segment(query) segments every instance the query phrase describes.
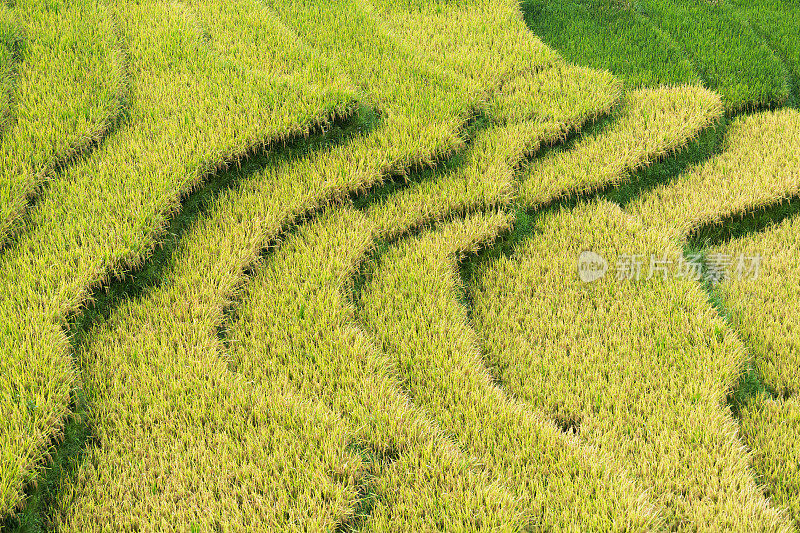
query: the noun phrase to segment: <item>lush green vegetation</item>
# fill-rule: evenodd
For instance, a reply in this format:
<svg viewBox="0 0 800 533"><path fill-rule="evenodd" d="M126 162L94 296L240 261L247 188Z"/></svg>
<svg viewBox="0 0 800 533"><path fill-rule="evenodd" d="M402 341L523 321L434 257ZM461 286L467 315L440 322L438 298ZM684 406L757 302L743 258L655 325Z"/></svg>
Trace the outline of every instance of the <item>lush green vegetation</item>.
<svg viewBox="0 0 800 533"><path fill-rule="evenodd" d="M332 0L124 0L18 0L0 5L0 529L12 531L278 530L283 531L787 531L800 524L798 362L800 343L797 205L800 191L800 115L796 112L798 69L797 7L776 0L599 0ZM648 275L652 255L676 271L694 260L707 269L715 257L764 256L759 279ZM576 273L577 258L589 250L603 255L608 269L603 279L587 284Z"/></svg>
<svg viewBox="0 0 800 533"><path fill-rule="evenodd" d="M746 2L738 0L734 4L747 4L744 13L728 2L673 0L570 0L554 3L537 0L525 0L526 19L534 30L572 61L608 69L623 76L632 87L696 83L699 79L722 96L727 110L732 113L783 104L789 97L791 84L789 72L780 57L786 57L796 72L797 42L796 33L797 9L780 2ZM754 27L763 27L770 37L766 42Z"/></svg>
<svg viewBox="0 0 800 533"><path fill-rule="evenodd" d="M749 21L756 31L784 62L792 78L794 92L790 102L796 107L798 103L798 90L800 90L800 42L797 38L796 28L800 17L800 5L794 3L777 0L760 0L753 2L742 0L731 0L731 4L737 7L742 17Z"/></svg>
<svg viewBox="0 0 800 533"><path fill-rule="evenodd" d="M609 70L624 79L630 88L658 87L663 85L700 84L700 79L697 70L671 36L637 10L622 7L622 3L612 0L567 0L557 3L544 0L526 0L523 4L525 19L533 31L547 43L559 50L567 59L576 63Z"/></svg>
<svg viewBox="0 0 800 533"><path fill-rule="evenodd" d="M694 2L683 0L643 0L637 4L647 17L669 34L679 43L697 69L707 86L721 94L727 110L733 112L781 104L789 97L790 83L786 67L746 20L726 2Z"/></svg>

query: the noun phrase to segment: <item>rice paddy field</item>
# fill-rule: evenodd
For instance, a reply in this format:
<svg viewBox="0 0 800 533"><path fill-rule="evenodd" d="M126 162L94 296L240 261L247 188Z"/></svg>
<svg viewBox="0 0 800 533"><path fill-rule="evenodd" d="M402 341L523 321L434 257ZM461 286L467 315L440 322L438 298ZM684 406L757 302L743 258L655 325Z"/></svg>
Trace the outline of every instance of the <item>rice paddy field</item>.
<svg viewBox="0 0 800 533"><path fill-rule="evenodd" d="M783 0L0 0L0 532L367 532L579 531L800 532L800 3Z"/></svg>

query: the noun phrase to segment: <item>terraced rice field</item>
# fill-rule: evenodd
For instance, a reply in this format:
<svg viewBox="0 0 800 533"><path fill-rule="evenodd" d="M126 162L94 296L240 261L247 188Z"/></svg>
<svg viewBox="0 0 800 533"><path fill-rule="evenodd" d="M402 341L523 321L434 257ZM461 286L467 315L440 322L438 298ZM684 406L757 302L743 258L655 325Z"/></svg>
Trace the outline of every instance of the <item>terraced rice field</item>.
<svg viewBox="0 0 800 533"><path fill-rule="evenodd" d="M782 0L190 0L17 0L0 3L0 531L800 531L800 7Z"/></svg>

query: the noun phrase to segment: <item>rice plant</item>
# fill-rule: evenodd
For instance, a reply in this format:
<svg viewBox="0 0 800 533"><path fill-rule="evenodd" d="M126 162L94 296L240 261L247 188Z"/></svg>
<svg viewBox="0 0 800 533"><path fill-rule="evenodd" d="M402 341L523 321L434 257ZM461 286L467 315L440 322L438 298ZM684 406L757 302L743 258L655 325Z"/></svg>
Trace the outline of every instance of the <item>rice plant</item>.
<svg viewBox="0 0 800 533"><path fill-rule="evenodd" d="M714 249L711 253L720 260L730 264L728 275L719 288L723 302L736 332L741 336L750 354L750 364L755 375L754 386L735 404L740 422L742 439L752 452L753 468L776 505L786 509L796 528L800 522L800 500L798 496L800 469L796 460L800 433L800 407L798 403L800 355L800 325L798 321L798 282L800 275L797 267L800 217L793 217L764 231L740 238ZM753 258L759 258L758 275L750 274Z"/></svg>
<svg viewBox="0 0 800 533"><path fill-rule="evenodd" d="M347 84L256 3L245 0L233 5L203 4L195 11L185 4L157 2L145 5L116 3L111 9L127 42L130 65L132 105L126 123L89 156L66 169L29 214L28 228L0 259L0 323L4 324L0 336L0 408L8 422L0 428L0 514L8 514L21 500L21 488L30 481L62 423L76 378L62 325L69 313L77 312L85 302L91 288L142 260L152 247L170 212L177 208L179 198L204 180L215 168L230 163L266 142L306 133L312 126L349 111L355 96ZM227 20L224 33L210 40L203 30L202 20ZM275 55L277 63L262 62L257 52ZM232 44L251 48L251 54L237 54ZM239 17L234 7L250 16ZM293 72L299 79L286 78Z"/></svg>
<svg viewBox="0 0 800 533"><path fill-rule="evenodd" d="M0 132L3 130L9 118L12 91L14 82L13 77L16 67L19 43L19 32L17 24L9 7L4 4L0 4Z"/></svg>
<svg viewBox="0 0 800 533"><path fill-rule="evenodd" d="M525 527L546 530L559 528L603 531L622 530L646 530L656 525L658 520L645 494L597 450L588 448L570 434L562 432L550 417L517 401L493 383L477 349L478 341L468 324L466 310L458 300L460 282L456 266L459 257L496 238L508 226L510 215L499 213L473 215L418 238L409 239L381 256L359 303L363 308L363 320L383 351L389 356L403 386L420 406L424 408L453 439L460 448L477 457L492 475L502 480L527 511Z"/></svg>
<svg viewBox="0 0 800 533"><path fill-rule="evenodd" d="M794 495L796 463L789 459L796 445L797 421L793 397L797 346L797 327L791 307L797 300L793 281L798 279L796 268L796 220L790 219L780 225L707 251L706 258L729 271L720 288L724 308L731 318L733 331L740 335L751 354L749 361L741 360L741 366L752 365L755 370L757 390L754 398L737 407L743 440L753 452L753 467L776 505L787 508L795 524L798 518L798 502ZM721 153L633 204L630 209L664 238L678 243L700 227L719 224L734 216L744 216L765 207L781 204L800 193L800 159L796 148L800 139L800 115L793 109L742 117L731 124ZM745 275L753 269L752 260L761 255L764 259L763 269L755 275Z"/></svg>
<svg viewBox="0 0 800 533"><path fill-rule="evenodd" d="M618 0L568 0L557 3L540 0L527 0L522 4L526 22L548 44L554 47L569 61L579 64L608 70L623 78L629 88L657 88L662 86L699 85L701 81L696 69L682 49L668 33L663 31L638 10L626 8Z"/></svg>
<svg viewBox="0 0 800 533"><path fill-rule="evenodd" d="M721 106L718 96L702 88L688 86L679 88L647 89L629 92L612 120L604 128L578 139L569 149L555 150L544 157L533 161L523 171L518 195L522 206L530 208L549 203L562 197L590 192L602 187L619 185L635 170L684 147L704 129L719 119Z"/></svg>
<svg viewBox="0 0 800 533"><path fill-rule="evenodd" d="M678 43L695 66L706 85L721 94L727 111L732 113L779 105L786 101L790 93L790 79L785 65L753 28L728 2L672 0L643 0L636 3L639 10Z"/></svg>
<svg viewBox="0 0 800 533"><path fill-rule="evenodd" d="M788 524L761 491L750 469L749 455L737 437L736 424L726 406L727 393L737 379L745 349L713 309L702 286L688 275L679 278L648 270L650 256L662 261L677 261L683 250L613 203L601 200L542 214L534 223L533 236L514 248L513 256L496 259L480 271L474 294L474 320L490 366L508 393L574 428L581 441L601 449L648 492L669 529L693 529L699 525L708 530L785 531ZM607 275L591 284L578 277L578 257L587 250L599 254L607 263Z"/></svg>
<svg viewBox="0 0 800 533"><path fill-rule="evenodd" d="M798 523L797 326L794 316L798 224L794 218L703 248L704 259L770 251L776 259L754 283L723 277L719 286L689 275L684 248L758 218L773 223L797 203L799 121L796 106L797 8L775 1L591 0L447 0L122 0L0 0L0 472L0 528L14 528L19 509L19 526L66 531L143 530L409 531L630 530L786 531ZM603 255L605 277L588 284L576 274L575 262L589 250ZM58 445L77 422L90 435L67 473L60 463L73 445ZM684 271L676 278L640 272L671 260ZM485 250L470 266L470 287L458 279L460 260Z"/></svg>
<svg viewBox="0 0 800 533"><path fill-rule="evenodd" d="M191 231L175 255L171 272L152 296L126 306L93 337L97 339L81 357L89 406L97 415L91 423L100 430L100 446L93 451L64 512L70 528L89 527L98 508L105 509L109 521L128 516L146 524L164 517L185 519L191 508L167 507L173 493L165 490L153 495L140 482L141 468L131 469L132 456L148 457L147 464L168 464L180 457L181 449L157 444L173 435L175 421L170 416L150 418L146 423L149 439L132 443L124 430L145 415L141 408L113 400L123 393L143 398L150 390L170 389L207 374L207 365L224 358L252 360L263 337L258 335L245 344L231 339L232 353L226 354L213 332L223 326L223 311L245 281L244 270L257 263L259 250L275 239L292 218L333 200L339 189L317 170L324 161L348 166L368 142L358 137L343 146L324 147L299 159L279 160L256 178L218 199L210 216ZM507 181L500 191L512 188L512 168L527 150L534 150L542 142L559 140L563 132L610 108L616 99L618 85L609 75L565 67L556 73L542 72L540 81L563 77L561 88L571 83L585 95L583 99L557 91L540 95L553 106L547 117L525 116L532 124L527 142L520 144L488 143L475 139L474 156L464 168L404 190L371 209L368 219L356 214L333 218L343 226L324 231L349 231L359 240L350 243L342 238L339 245L357 264L364 254L354 243L371 243L378 235L407 231L422 222L454 210L508 199L505 195L495 193L501 177ZM194 444L195 456L212 481L212 471L224 475L231 456L218 454L216 448ZM500 506L504 498L490 495L495 489L478 477L471 481L439 480L439 487L485 492L485 498L495 498ZM190 470L174 476L173 489L191 486L210 500L216 486L198 479ZM365 476L368 465L350 459L353 479L338 490L353 499L353 491ZM415 490L434 490L430 480L405 487L397 473L393 492L407 493L405 506L414 500ZM180 353L206 353L202 361L192 360L167 373L154 370L166 362L186 359ZM296 520L304 524L315 524L314 504L298 500ZM232 519L225 502L205 506L209 511L203 520ZM172 337L171 331L185 331L180 345L151 343L150 338L163 336L152 328ZM256 505L249 510L253 523L273 523L270 509ZM450 455L433 454L426 460L449 461L451 468L464 469L464 460L451 450ZM500 129L517 134L521 131L505 124L513 118L503 116L500 105L493 114ZM360 449L382 449L384 455L392 455L392 448L378 448L374 440L360 444L353 436L345 440ZM403 511L409 524L418 523L422 512L432 513L430 506ZM357 507L353 503L328 517L346 523ZM164 385L131 389L128 383L155 378L164 380ZM244 462L252 450L246 445L236 448L232 441L230 451ZM162 411L166 414L180 408L181 397L159 399L158 403L175 407ZM503 516L513 524L514 508L506 501L504 515L491 510L494 521ZM297 286L287 283L269 290L289 290L285 297L296 297ZM257 490L256 479L238 481L242 491ZM295 267L303 249L293 253L283 269ZM391 384L365 374L360 378L387 388ZM311 276L301 272L273 274L308 280ZM125 502L114 496L124 487L129 497ZM330 464L332 459L319 458L312 465ZM130 364L132 354L151 354L137 357L137 365ZM199 437L206 429L191 425ZM332 302L327 312L341 313ZM432 453L409 448L408 454ZM389 411L408 410L399 403ZM321 223L306 232L323 231ZM120 381L119 372L123 371L131 378ZM235 384L240 382L233 374L226 379ZM204 388L197 391L198 402L204 397ZM396 504L383 512L397 513ZM392 443L402 436L389 433ZM156 470L147 469L148 474L158 478ZM417 471L409 465L406 477ZM337 291L324 297L339 298ZM535 76L527 82L535 88ZM303 315L312 311L303 306Z"/></svg>
<svg viewBox="0 0 800 533"><path fill-rule="evenodd" d="M629 207L631 211L674 242L685 239L695 229L703 225L720 223L727 217L748 212L796 196L800 190L797 144L800 137L800 113L791 109L772 112L764 112L739 118L731 122L719 153L703 164L695 166L672 181L657 188L651 193L640 198Z"/></svg>
<svg viewBox="0 0 800 533"><path fill-rule="evenodd" d="M29 0L18 0L11 9L4 4L0 7L0 150L0 246L5 245L9 235L19 229L28 201L45 182L53 178L58 168L85 151L109 132L125 105L127 85L126 61L114 19L102 3Z"/></svg>

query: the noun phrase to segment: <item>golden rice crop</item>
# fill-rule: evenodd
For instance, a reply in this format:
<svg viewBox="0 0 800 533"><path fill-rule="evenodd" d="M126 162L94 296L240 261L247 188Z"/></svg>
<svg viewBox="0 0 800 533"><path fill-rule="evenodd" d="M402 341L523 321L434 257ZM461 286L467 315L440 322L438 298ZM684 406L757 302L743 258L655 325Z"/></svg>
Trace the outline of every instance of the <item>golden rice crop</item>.
<svg viewBox="0 0 800 533"><path fill-rule="evenodd" d="M733 329L740 335L751 354L752 364L765 391L738 409L743 440L753 452L753 466L777 506L788 508L795 523L800 515L800 502L795 495L797 463L790 459L797 450L798 414L794 393L797 389L796 375L799 325L792 308L797 300L795 280L800 279L796 264L797 222L790 220L763 233L739 239L708 252L729 267L729 276L721 287L723 303L731 317ZM722 152L702 165L698 166L631 205L631 210L651 227L653 232L665 240L676 242L702 226L717 224L734 215L744 215L757 209L780 203L800 193L800 115L795 109L762 113L738 119L729 126ZM736 274L740 260L762 255L763 263L757 279Z"/></svg>
<svg viewBox="0 0 800 533"><path fill-rule="evenodd" d="M448 213L480 206L491 207L510 203L516 194L515 172L524 158L537 152L542 146L562 140L567 133L581 128L586 122L610 111L619 99L620 83L607 73L565 65L541 71L535 74L523 74L517 79L509 80L487 105L486 115L488 124L474 136L471 148L461 155L462 161L452 170L432 171L433 176L403 190L398 191L385 201L373 207L370 217L378 226L378 235L390 239L410 230L423 221L442 220Z"/></svg>
<svg viewBox="0 0 800 533"><path fill-rule="evenodd" d="M751 355L751 362L763 390L745 400L738 410L743 442L752 450L754 470L777 506L786 508L796 528L800 522L800 468L797 461L800 442L800 371L800 319L798 289L800 270L798 266L800 235L800 219L794 217L763 232L741 238L713 250L720 259L731 263L728 277L720 286L722 298L736 332L741 336ZM758 277L737 274L738 262L743 257L750 258L762 256ZM800 165L795 168L795 179L800 179Z"/></svg>
<svg viewBox="0 0 800 533"><path fill-rule="evenodd" d="M21 0L14 3L14 7L0 6L0 38L6 46L0 48L0 247L17 226L29 199L45 181L52 177L57 167L85 150L110 130L124 104L126 85L125 61L113 19L104 5L94 2Z"/></svg>
<svg viewBox="0 0 800 533"><path fill-rule="evenodd" d="M474 330L462 303L457 262L513 225L507 207L530 211L569 197L620 185L636 170L683 148L723 114L782 103L789 96L787 72L776 54L793 64L784 15L759 15L757 7L647 0L593 16L599 42L620 21L626 34L600 48L610 55L596 64L634 64L622 55L633 46L680 67L667 75L654 66L656 79L697 77L684 52L722 98L699 86L644 89L621 96L622 83L609 72L571 66L526 28L517 0L184 0L126 1L0 0L0 248L0 315L0 521L19 505L60 433L72 401L86 407L94 437L45 519L62 530L320 530L455 531L542 529L599 530L786 530L797 509L794 450L800 412L792 394L794 372L792 322L776 299L794 296L775 281L758 288L723 285L723 295L759 320L737 319L747 342L762 342L752 361L765 393L736 408L752 455L743 447L726 401L748 357L745 348L693 279L604 280L588 285L575 278L578 252L594 248L619 269L626 252L680 256L683 239L696 228L797 194L797 111L777 111L734 120L720 154L622 208L604 201L581 202L575 210L547 208L533 219L533 236L477 273ZM75 342L79 353L70 355L65 326L101 285L145 263L187 194L257 150L268 151L247 167L179 238L156 285L110 309L110 315ZM613 110L591 133L528 163L525 159ZM797 234L784 228L733 245L785 247ZM798 279L789 248L777 272ZM440 228L408 239L406 234L434 223ZM635 40L655 34L660 44L640 47ZM327 134L333 118L352 119ZM360 194L395 175L373 195ZM356 302L355 279L366 283Z"/></svg>
<svg viewBox="0 0 800 533"><path fill-rule="evenodd" d="M789 110L744 117L731 123L721 153L632 203L624 215L611 205L591 204L575 213L563 212L546 215L537 225L541 233L515 250L512 258L500 258L481 275L475 317L502 382L536 405L546 406L558 417L581 420L581 435L608 450L607 442L624 442L615 444L661 497L668 524L708 523L718 528L758 529L777 526L777 515L767 507L749 473L748 456L735 438L735 426L724 408L725 396L736 380L744 358L744 348L713 311L696 281L652 279L639 283L616 281L587 286L575 278L574 265L581 251L593 249L604 256L611 270L620 255L641 253L645 271L651 254L676 260L683 255L678 242L695 228L797 194L798 159L794 148L797 137L797 112ZM662 475L649 468L670 468L672 489L661 487ZM720 343L713 349L703 345L705 329ZM693 444L708 447L706 452L690 452L682 434ZM657 422L639 419L647 410L660 413ZM647 440L632 438L636 427L646 428ZM564 370L564 362L552 361L553 355L568 358L572 366ZM666 374L649 370L664 364ZM584 381L594 392L581 393ZM539 368L534 380L526 369ZM716 488L689 489L709 483ZM568 392L552 381L569 384ZM690 464L704 456L707 464ZM649 406L650 401L663 402L662 407ZM663 391L651 399L647 391ZM708 496L725 492L725 498ZM632 419L622 422L621 413ZM611 362L614 371L603 368Z"/></svg>
<svg viewBox="0 0 800 533"><path fill-rule="evenodd" d="M180 447L166 446L174 434L176 421L169 413L181 408L181 397L169 396L147 401L160 406L162 415L142 420L146 413L136 403L115 401L121 395L134 401L161 389L171 390L206 375L209 364L225 355L214 332L223 325L223 311L244 281L244 269L258 262L258 250L274 239L289 220L325 202L337 192L337 186L316 170L322 160L348 167L355 149L366 145L364 139L355 139L348 150L337 147L300 159L281 162L218 200L210 216L191 231L176 253L170 273L153 295L125 306L93 336L95 340L81 356L86 392L101 446L94 449L64 510L69 528L89 527L99 511L110 521L132 516L143 525L165 517L198 520L191 507L169 506L176 492L190 489L206 502L213 502L215 476L225 476L233 456L252 465L265 458L245 459L252 454L249 435L239 449L229 442L225 455L196 441L206 428L194 423ZM400 233L451 210L503 201L505 197L497 192L497 181L506 181L500 190L509 190L513 167L526 150L535 150L541 142L560 138L564 131L609 108L615 101L619 83L606 74L566 66L557 72L542 72L539 84L529 78L530 87L543 87L535 94L551 107L547 121L530 113L526 130L498 126L478 135L464 167L415 185L371 209L368 218L356 213L335 217L337 228L321 223L304 231L306 236L337 232L338 249L316 254L315 268L321 269L328 257L351 257L355 265L379 235ZM479 518L462 516L464 502L486 499L489 521L514 523L515 511L500 491L478 477L458 479L468 464L405 401L380 374L374 376L362 369L362 378L395 399L381 413L417 420L411 429L382 429L384 437L351 435L348 440L391 454L393 447L386 444L407 442L403 460L379 478L387 485L383 492L398 501L373 514L372 521L390 520L396 524L419 525L425 514L479 526ZM299 302L295 290L330 299L321 320L334 320L343 313L339 286L318 288L303 280L318 280L316 273L283 271L297 266L297 249L274 276L287 278L284 298L293 298L292 310ZM207 477L199 479L194 470L171 471L172 488L153 495L141 481L142 476L159 477L160 465L174 462L187 442L193 442L194 459ZM302 524L318 523L312 495L291 499L290 484L270 490L298 514L293 516ZM260 334L245 342L232 340L230 358L259 366L258 357L266 357ZM354 358L378 357L371 348L347 346L346 338L363 338L354 328L344 338L330 341ZM322 457L310 462L305 472L322 474L343 469L346 461ZM227 493L220 503L205 503L206 515L201 522L226 519ZM254 523L268 523L275 518L258 500L247 511ZM559 87L585 90L583 99L557 91L546 92L541 80L560 79ZM256 491L259 483L270 483L269 477L253 477L237 484L241 492ZM300 344L324 338L322 327L292 341L299 356ZM123 428L144 425L149 438L132 441ZM527 132L508 147L494 131ZM259 374L256 396L279 393ZM349 505L326 518L346 523L355 509ZM355 480L363 480L365 466L355 458L348 469ZM434 475L424 461L432 461L446 472L458 472L454 477ZM451 505L434 493L445 488L460 496ZM217 387L242 386L234 375L226 377ZM208 394L201 388L190 395L199 402L207 402ZM203 358L177 363L161 363L185 359L188 353L203 353ZM352 500L354 487L351 481L338 490ZM180 343L152 343L153 337L181 339ZM493 114L499 125L511 120L498 111ZM413 502L426 496L430 502L415 509ZM574 103L574 110L564 103L549 102L552 97ZM433 448L414 444L430 438ZM164 387L152 384L154 378L164 379ZM177 371L156 371L164 364ZM132 354L150 354L136 356L136 365L130 364ZM238 417L232 414L231 429ZM297 318L289 313L287 323ZM131 387L130 382L148 385ZM187 332L176 337L174 331Z"/></svg>
<svg viewBox="0 0 800 533"><path fill-rule="evenodd" d="M514 529L521 511L505 491L467 460L398 389L390 363L354 323L353 310L348 300L347 284L373 242L365 216L355 210L343 209L302 228L272 256L247 287L230 334L232 364L238 374L255 383L274 382L297 391L301 396L321 400L348 423L354 445L383 457L372 466L372 480L365 485L375 496L371 513L364 518L366 528L378 530L471 530Z"/></svg>
<svg viewBox="0 0 800 533"><path fill-rule="evenodd" d="M530 74L562 62L560 56L551 48L544 45L539 38L529 31L523 21L517 0L458 0L444 4L427 0L398 1L390 0L373 0L371 7L376 16L385 22L388 29L410 46L431 58L438 67L445 67L465 78L471 86L491 91L500 85L523 74ZM481 31L462 31L468 28L479 28Z"/></svg>
<svg viewBox="0 0 800 533"><path fill-rule="evenodd" d="M771 112L764 112L734 119L729 126L720 153L701 165L697 165L667 184L663 184L650 193L638 199L629 206L630 211L660 232L665 240L676 242L701 225L715 224L732 215L745 213L797 195L800 190L798 175L800 159L797 148L800 137L800 112L790 109Z"/></svg>
<svg viewBox="0 0 800 533"><path fill-rule="evenodd" d="M242 281L244 265L255 263L264 230L259 212L274 220L272 197L263 195L265 183L253 179L244 194L234 192L219 201L217 212L192 234L176 255L176 270L150 298L125 304L94 338L81 358L100 447L92 448L65 509L67 530L94 529L98 516L115 523L129 519L145 529L164 520L207 525L219 522L234 527L241 519L246 526L291 528L328 527L345 521L354 513L355 487L368 465L353 450L365 450L414 461L408 465L386 465L394 475L389 494L399 502L373 514L398 528L436 528L437 520L456 520L469 530L490 519L495 526L514 521L512 515L498 515L496 507L509 508L490 485L469 473L469 464L395 391L391 379L358 366L371 351L367 340L354 328L342 328L342 304L328 300L338 294L338 285L314 276L307 269L330 264L334 279L343 275L331 267L346 265L350 254L363 255L357 243L370 241L360 214L344 212L306 228L279 249L288 262L272 273L285 281L273 287L277 316L258 311L253 340L231 337L227 355L216 333L223 309ZM286 425L298 439L309 439L308 447L284 446L272 419L291 406L290 413L320 397L332 406L338 430L301 436L306 419L295 414ZM340 404L357 401L350 382L362 375L359 389L380 404L365 410L382 437L371 438L361 424L347 423L355 409ZM264 329L295 364L275 374L262 344ZM286 380L303 372L334 373L306 381L301 392L324 387L302 400ZM297 465L296 477L281 477L275 470L283 462ZM312 254L294 248L316 235L320 243ZM312 306L315 297L323 299L328 315ZM188 455L192 459L188 468L171 467ZM297 305L309 320L297 322ZM129 432L130 427L142 428L139 438ZM153 491L148 488L160 479L166 480ZM228 372L226 357L237 371ZM313 347L313 358L301 357ZM174 340L154 344L153 338ZM251 408L251 398L262 398ZM319 457L303 456L315 450ZM231 464L243 465L232 473ZM279 342L287 334L294 340ZM295 326L304 334L291 333ZM220 487L219 479L231 480ZM318 405L313 409L330 413Z"/></svg>
<svg viewBox="0 0 800 533"><path fill-rule="evenodd" d="M442 321L450 327L442 326L448 331L458 330L459 321L454 318L449 322L444 317L449 316L440 306L453 304L453 300L435 292L436 285L448 277L435 267L437 256L443 261L439 253L433 250L446 251L448 239L437 240L435 245L426 246L419 254L412 254L406 249L407 261L397 266L398 258L391 256L386 262L389 277L374 283L386 282L373 288L367 298L367 307L372 310L371 318L375 321L373 332L382 339L384 348L389 342L390 352L398 350L400 359L396 364L405 371L414 399L424 397L429 410L434 414L441 413L437 417L444 428L463 436L457 443L473 451L481 440L477 435L471 434L464 424L459 424L453 420L466 420L454 414L445 415L448 403L442 399L443 405L435 400L437 390L451 390L471 395L469 400L459 402L455 399L453 405L465 406L474 415L477 408L482 414L473 418L485 420L490 416L484 410L493 408L496 413L505 412L508 417L510 412L525 413L525 408L508 409L504 411L497 403L487 399L487 406L478 401L479 397L493 398L498 394L489 394L477 386L469 386L465 383L460 385L439 385L439 389L435 387L437 372L422 370L418 375L411 370L417 367L411 361L422 365L429 364L438 369L449 368L449 364L455 365L462 364L466 368L475 368L476 360L479 356L469 350L474 344L466 340L459 345L472 356L457 356L458 350L452 348L453 337L442 334L437 337L435 325ZM693 103L685 104L689 108L669 114L675 121L673 126L675 133L661 138L662 146L656 145L657 141L643 142L644 148L629 149L631 154L628 158L631 163L621 165L620 174L647 162L651 158L664 154L674 146L680 146L699 133L700 129L712 122L721 111L718 100L710 96L698 104ZM588 149L579 144L570 153L584 154L604 150L616 150L616 154L625 149L620 146L632 139L647 139L648 130L655 130L650 113L639 111L638 115L634 112L629 112L622 108L619 115L630 117L624 128L610 128L606 131L595 136L596 141L591 144L587 141ZM495 467L504 479L513 479L529 481L535 472L527 472L528 476L519 474L524 471L525 460L520 458L518 454L498 452L499 457L493 458ZM531 435L521 428L531 429L529 425L491 424L480 428L482 437L488 439L497 438L503 441L500 435L511 435L516 427L520 429L519 435ZM421 276L430 272L431 278L420 282L417 289L401 286L405 276ZM547 490L533 483L533 488L529 485L522 491L523 495L527 490L527 498L534 494L532 501L547 501L542 495ZM551 175L559 175L555 171L551 174L525 176L539 186L547 186L557 190L558 185L547 183ZM597 519L596 526L602 528L604 514L590 507L581 518L588 520ZM565 517L556 515L557 511L550 509L555 515L547 515L547 511L541 511L541 516L535 517L541 520L563 521ZM597 172L597 167L583 168L577 165L573 167L589 175L608 176L612 173ZM464 375L464 370L442 371L442 376L457 376ZM626 100L625 105L632 106L639 104L634 93ZM422 262L422 257L430 256L432 262L419 265L408 263L414 261ZM553 468L565 468L564 463L574 465L565 459L563 464L554 459ZM581 498L572 494L582 505L590 505L590 498ZM492 446L487 444L483 453L491 453L486 450L504 449L502 446ZM685 117L694 115L704 116L703 120L684 120ZM558 442L557 432L549 433L551 446L553 441ZM664 91L665 100L671 96L677 100L674 91ZM559 489L569 495L569 489L561 487L551 489L556 493ZM431 309L432 317L426 321L425 309ZM571 189L570 184L561 186L566 190L553 195L556 196ZM548 427L542 419L534 419L544 428ZM407 307L402 306L403 298L411 299ZM425 357L436 358L429 363L425 363ZM639 519L645 521L646 513L640 513ZM491 390L491 386L485 381L484 389ZM494 433L487 433L488 428L497 428ZM606 161L610 159L597 157L596 161ZM463 363L464 357L468 359L472 364ZM527 182L523 182L521 186L524 192ZM484 394L473 393L474 390L481 390ZM535 449L539 449L544 445L536 446L530 445ZM625 179L623 175L611 179ZM419 302L415 298L423 298L425 302ZM440 357L433 354L448 354ZM543 441L548 442L548 438L542 437ZM523 192L522 197L525 203L526 198ZM651 107L654 99L649 99ZM514 442L513 437L506 442ZM545 163L544 168L551 168ZM423 285L426 290L419 290ZM530 413L527 419L530 423ZM599 182L595 187L603 184ZM455 239L456 246L459 241ZM541 430L546 435L546 430Z"/></svg>
<svg viewBox="0 0 800 533"><path fill-rule="evenodd" d="M575 427L579 440L600 448L647 490L670 529L685 530L753 531L786 530L786 522L762 494L750 470L748 454L736 436L736 425L726 405L726 394L737 378L745 350L710 305L702 286L687 276L678 278L647 274L650 253L659 260L676 260L682 251L676 243L666 243L639 219L624 212L616 204L601 201L580 205L576 210L558 209L542 214L533 227L535 235L515 248L512 255L490 263L480 274L474 294L474 320L495 377L510 394ZM605 279L586 284L577 277L578 255L587 250L603 255L609 269ZM636 277L636 260L645 264L640 278ZM632 255L647 255L630 261Z"/></svg>
<svg viewBox="0 0 800 533"><path fill-rule="evenodd" d="M408 239L381 256L360 301L367 330L377 339L379 347L387 354L403 385L418 406L422 407L465 452L478 458L493 476L502 480L526 511L526 526L541 530L572 529L603 531L620 530L648 530L656 521L643 493L616 470L616 466L569 434L563 433L550 419L507 396L492 380L481 358L476 336L468 324L466 310L459 300L458 258L495 238L509 223L509 215L501 212L489 215L473 215L416 238Z"/></svg>
<svg viewBox="0 0 800 533"><path fill-rule="evenodd" d="M115 4L113 11L127 45L130 63L132 105L124 128L119 128L91 156L67 168L29 214L28 229L0 259L0 407L7 422L0 427L0 514L5 515L21 501L21 487L30 480L65 414L76 379L61 324L86 301L90 288L144 258L181 195L198 185L212 170L267 142L306 132L313 126L349 109L354 93L265 9L253 1L244 0L224 5L199 3L196 11L180 3ZM219 26L227 33L208 39L201 29L202 19L227 21ZM259 52L277 57L275 64L263 60Z"/></svg>
<svg viewBox="0 0 800 533"><path fill-rule="evenodd" d="M555 150L543 157L533 161L522 173L523 180L518 193L522 206L531 207L551 202L561 197L590 192L600 188L618 184L627 179L631 172L655 159L661 158L683 147L703 129L716 121L721 113L721 105L718 96L702 88L687 86L679 88L645 89L626 93L624 104L619 107L612 120L601 130L578 139L569 150Z"/></svg>

